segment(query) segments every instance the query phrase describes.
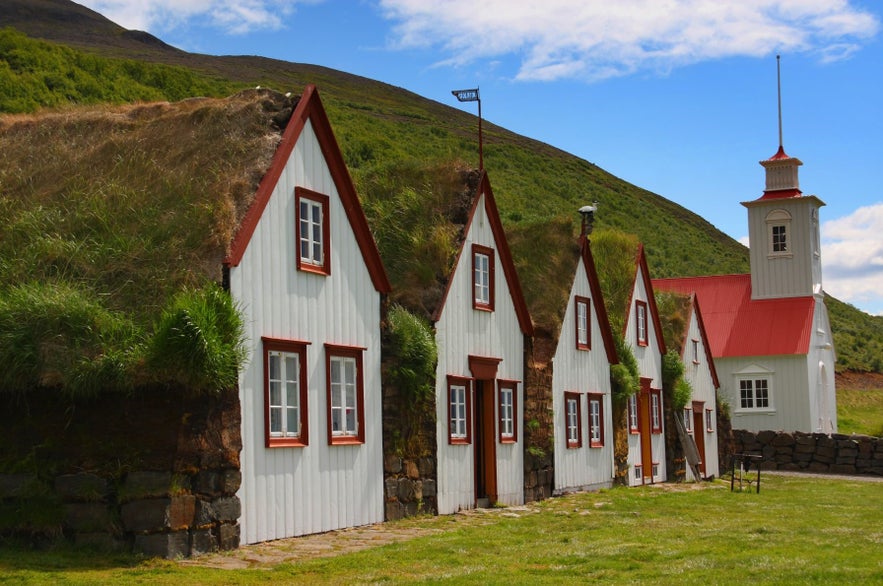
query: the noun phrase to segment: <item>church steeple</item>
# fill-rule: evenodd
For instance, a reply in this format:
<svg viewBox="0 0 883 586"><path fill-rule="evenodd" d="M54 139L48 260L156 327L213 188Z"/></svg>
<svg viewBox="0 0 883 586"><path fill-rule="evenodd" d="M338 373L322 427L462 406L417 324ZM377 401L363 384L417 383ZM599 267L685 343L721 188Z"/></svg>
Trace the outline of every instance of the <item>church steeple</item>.
<svg viewBox="0 0 883 586"><path fill-rule="evenodd" d="M779 104L779 148L775 155L760 162L766 173L765 189L760 199L742 203L748 209L752 295L752 299L766 299L818 295L822 294L819 225L819 208L826 204L814 196L804 196L799 187L798 171L803 162L786 154L782 142L782 119L779 56L777 56L777 73Z"/></svg>

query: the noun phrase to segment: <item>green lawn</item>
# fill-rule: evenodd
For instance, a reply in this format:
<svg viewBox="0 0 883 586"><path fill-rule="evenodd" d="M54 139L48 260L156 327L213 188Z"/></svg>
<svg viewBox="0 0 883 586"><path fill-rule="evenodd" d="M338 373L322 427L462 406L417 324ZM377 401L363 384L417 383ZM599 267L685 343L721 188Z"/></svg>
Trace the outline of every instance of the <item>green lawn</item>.
<svg viewBox="0 0 883 586"><path fill-rule="evenodd" d="M879 524L883 503L883 483L775 476L764 476L761 493L729 493L729 484L720 481L711 488L694 490L689 487L618 489L551 499L528 507L505 510L463 521L451 516L408 520L395 524L435 529L433 534L353 553L284 563L259 569L225 570L188 566L174 562L59 550L37 552L0 548L0 583L218 583L231 584L275 581L290 583L441 582L495 584L552 583L581 583L589 580L666 583L835 583L866 584L883 582L883 527Z"/></svg>
<svg viewBox="0 0 883 586"><path fill-rule="evenodd" d="M883 389L860 389L858 390L837 388L838 430L842 433L848 434L852 433L883 437Z"/></svg>

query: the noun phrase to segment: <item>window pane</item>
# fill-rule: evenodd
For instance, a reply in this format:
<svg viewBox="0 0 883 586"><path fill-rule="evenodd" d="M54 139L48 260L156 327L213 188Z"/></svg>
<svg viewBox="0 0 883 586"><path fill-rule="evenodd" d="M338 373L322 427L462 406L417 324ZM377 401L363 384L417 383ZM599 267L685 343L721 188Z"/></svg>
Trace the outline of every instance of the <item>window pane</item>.
<svg viewBox="0 0 883 586"><path fill-rule="evenodd" d="M279 353L272 352L268 354L269 360L269 380L280 380L280 357Z"/></svg>
<svg viewBox="0 0 883 586"><path fill-rule="evenodd" d="M282 432L281 419L281 413L282 409L278 407L270 407L270 433L281 434Z"/></svg>
<svg viewBox="0 0 883 586"><path fill-rule="evenodd" d="M293 436L299 435L300 433L299 411L297 407L291 407L287 409L286 434Z"/></svg>

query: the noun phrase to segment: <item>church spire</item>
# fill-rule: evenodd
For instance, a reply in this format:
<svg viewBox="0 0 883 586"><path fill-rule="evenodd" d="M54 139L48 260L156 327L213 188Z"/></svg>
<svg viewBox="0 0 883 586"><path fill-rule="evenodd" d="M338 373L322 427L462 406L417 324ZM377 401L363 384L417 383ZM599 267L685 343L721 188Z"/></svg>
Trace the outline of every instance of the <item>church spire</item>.
<svg viewBox="0 0 883 586"><path fill-rule="evenodd" d="M790 156L785 153L783 145L782 114L780 60L780 55L777 55L778 128L779 146L776 154L760 163L766 170L766 185L764 193L761 199L775 199L800 196L802 193L799 188L798 168L803 163L798 159Z"/></svg>

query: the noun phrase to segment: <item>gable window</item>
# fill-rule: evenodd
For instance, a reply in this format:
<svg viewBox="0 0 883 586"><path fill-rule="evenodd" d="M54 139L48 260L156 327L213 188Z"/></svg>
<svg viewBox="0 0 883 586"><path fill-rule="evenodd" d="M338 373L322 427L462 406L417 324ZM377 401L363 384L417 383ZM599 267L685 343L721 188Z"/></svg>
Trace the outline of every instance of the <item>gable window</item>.
<svg viewBox="0 0 883 586"><path fill-rule="evenodd" d="M639 346L648 346L647 320L647 304L643 301L636 300L636 341Z"/></svg>
<svg viewBox="0 0 883 586"><path fill-rule="evenodd" d="M769 379L765 378L743 378L739 380L740 396L740 408L744 410L761 409L770 409L770 394Z"/></svg>
<svg viewBox="0 0 883 586"><path fill-rule="evenodd" d="M635 434L639 433L638 416L637 396L633 394L629 397L628 404L628 409L629 431Z"/></svg>
<svg viewBox="0 0 883 586"><path fill-rule="evenodd" d="M662 432L661 391L657 389L652 389L650 396L651 404L650 408L651 422L651 433L657 434Z"/></svg>
<svg viewBox="0 0 883 586"><path fill-rule="evenodd" d="M692 410L689 408L685 408L683 415L684 426L687 433L693 433Z"/></svg>
<svg viewBox="0 0 883 586"><path fill-rule="evenodd" d="M565 420L566 440L567 448L579 448L582 446L581 435L581 403L579 394L571 392L564 392L565 410Z"/></svg>
<svg viewBox="0 0 883 586"><path fill-rule="evenodd" d="M308 445L308 427L306 377L306 352L307 342L262 338L263 347L265 423L265 447L295 447Z"/></svg>
<svg viewBox="0 0 883 586"><path fill-rule="evenodd" d="M694 364L699 364L700 360L699 353L699 341L695 339L691 340L692 352L692 360Z"/></svg>
<svg viewBox="0 0 883 586"><path fill-rule="evenodd" d="M589 410L589 429L590 447L603 447L604 443L603 412L603 395L591 393L587 395Z"/></svg>
<svg viewBox="0 0 883 586"><path fill-rule="evenodd" d="M499 381L498 389L499 441L502 443L513 443L517 441L517 427L516 423L517 411L517 404L516 383L513 381Z"/></svg>
<svg viewBox="0 0 883 586"><path fill-rule="evenodd" d="M298 186L295 190L296 208L296 224L298 248L297 259L297 266L299 270L323 274L330 274L329 197Z"/></svg>
<svg viewBox="0 0 883 586"><path fill-rule="evenodd" d="M362 359L363 349L358 348L325 344L326 364L329 444L350 444L365 443L364 409L364 389Z"/></svg>
<svg viewBox="0 0 883 586"><path fill-rule="evenodd" d="M770 212L766 217L766 221L768 233L769 256L790 256L791 252L790 239L790 226L792 217L790 213L784 210L779 209Z"/></svg>
<svg viewBox="0 0 883 586"><path fill-rule="evenodd" d="M712 409L706 409L705 412L706 431L709 433L714 433L714 413Z"/></svg>
<svg viewBox="0 0 883 586"><path fill-rule="evenodd" d="M448 383L449 444L471 444L471 428L469 424L471 413L471 386L470 379L448 376Z"/></svg>
<svg viewBox="0 0 883 586"><path fill-rule="evenodd" d="M472 251L473 293L473 308L482 310L494 311L494 250L484 246L473 244Z"/></svg>
<svg viewBox="0 0 883 586"><path fill-rule="evenodd" d="M576 296L575 299L576 335L576 348L580 350L588 350L591 348L590 327L590 300L584 297Z"/></svg>

